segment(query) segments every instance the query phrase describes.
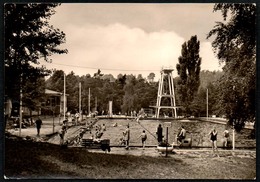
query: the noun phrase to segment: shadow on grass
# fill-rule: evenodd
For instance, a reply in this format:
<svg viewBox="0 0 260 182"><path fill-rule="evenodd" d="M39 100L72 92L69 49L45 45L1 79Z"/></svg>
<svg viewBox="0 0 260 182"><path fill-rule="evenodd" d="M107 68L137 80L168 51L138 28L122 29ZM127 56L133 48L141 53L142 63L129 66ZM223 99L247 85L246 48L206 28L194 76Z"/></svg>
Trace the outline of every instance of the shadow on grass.
<svg viewBox="0 0 260 182"><path fill-rule="evenodd" d="M155 168L166 165L178 167L180 165L182 165L183 161L179 159L169 158L159 158L144 156L139 157L135 156L100 153L93 153L89 152L84 148L62 148L58 145L54 145L49 143L28 141L18 138L11 138L13 139L6 138L5 143L5 161L4 174L10 178L38 178L45 177L49 178L62 176L66 178L83 177L88 176L89 169L91 169L91 176L95 176L95 174L101 178L108 174L112 176L117 174L119 170L124 172L129 171L133 171L133 173L138 173L138 168L142 169L149 170L147 166ZM88 168L86 173L70 170L70 164L77 167L86 166ZM50 160L48 156L52 158L67 164L69 164L65 166L69 169L64 169L64 165L62 167Z"/></svg>

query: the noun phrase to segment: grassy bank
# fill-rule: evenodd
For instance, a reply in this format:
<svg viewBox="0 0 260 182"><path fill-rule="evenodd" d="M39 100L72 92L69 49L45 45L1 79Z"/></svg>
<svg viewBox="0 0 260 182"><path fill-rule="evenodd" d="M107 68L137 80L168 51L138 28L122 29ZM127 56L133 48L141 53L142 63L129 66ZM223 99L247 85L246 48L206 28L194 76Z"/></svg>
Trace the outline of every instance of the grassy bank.
<svg viewBox="0 0 260 182"><path fill-rule="evenodd" d="M232 156L223 156L219 158L210 156L203 156L197 157L185 155L176 155L170 158L160 157L152 158L154 157L142 156L141 157L126 155L120 155L100 153L92 153L83 148L71 148L63 149L59 146L54 145L47 143L40 143L14 139L6 139L5 144L5 175L10 178L74 178L97 179L253 179L256 174L255 164L256 164L255 158L247 158Z"/></svg>

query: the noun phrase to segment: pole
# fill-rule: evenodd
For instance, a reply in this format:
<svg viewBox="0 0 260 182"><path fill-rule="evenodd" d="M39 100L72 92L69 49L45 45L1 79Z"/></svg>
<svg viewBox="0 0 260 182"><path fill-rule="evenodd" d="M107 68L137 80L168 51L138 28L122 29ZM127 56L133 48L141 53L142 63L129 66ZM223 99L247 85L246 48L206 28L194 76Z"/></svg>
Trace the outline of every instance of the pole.
<svg viewBox="0 0 260 182"><path fill-rule="evenodd" d="M64 71L64 100L63 98L64 102L64 106L63 113L64 114L63 118L65 121L65 116L66 110L65 112L66 106L66 102L65 104L66 96L66 76Z"/></svg>
<svg viewBox="0 0 260 182"><path fill-rule="evenodd" d="M23 74L21 72L20 83L21 81L20 86L20 101L19 116L19 136L21 136L22 121L23 117L22 116L22 100L23 96L22 87L22 78Z"/></svg>
<svg viewBox="0 0 260 182"><path fill-rule="evenodd" d="M206 107L207 105L206 111L206 116L208 121L208 90L207 88L206 97Z"/></svg>
<svg viewBox="0 0 260 182"><path fill-rule="evenodd" d="M233 123L233 140L232 140L232 149L235 150L235 127L234 127L234 123ZM233 121L234 122L234 121Z"/></svg>
<svg viewBox="0 0 260 182"><path fill-rule="evenodd" d="M168 126L166 129L166 158L168 154L167 149L168 151Z"/></svg>
<svg viewBox="0 0 260 182"><path fill-rule="evenodd" d="M88 112L90 116L90 87L89 89L88 102Z"/></svg>
<svg viewBox="0 0 260 182"><path fill-rule="evenodd" d="M54 132L54 127L55 129L54 120L54 109L53 112L53 134Z"/></svg>
<svg viewBox="0 0 260 182"><path fill-rule="evenodd" d="M81 82L79 82L79 117L81 121Z"/></svg>

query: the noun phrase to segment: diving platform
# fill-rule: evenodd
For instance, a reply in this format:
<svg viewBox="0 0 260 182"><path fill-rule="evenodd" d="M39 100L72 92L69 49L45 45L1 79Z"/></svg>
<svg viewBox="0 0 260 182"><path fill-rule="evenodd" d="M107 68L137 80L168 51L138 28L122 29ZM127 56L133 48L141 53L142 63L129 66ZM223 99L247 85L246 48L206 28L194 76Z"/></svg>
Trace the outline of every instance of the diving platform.
<svg viewBox="0 0 260 182"><path fill-rule="evenodd" d="M180 108L176 106L175 99L174 85L172 72L173 72L174 69L167 67L166 68L162 68L161 73L161 77L159 81L158 91L157 96L157 101L156 106L151 106L149 107L154 107L156 110L155 117L158 118L159 118L161 108L162 109L172 109L172 116L174 116L174 118L177 118L177 108ZM170 105L168 106L163 106L161 105L162 101L162 98L166 98L170 100Z"/></svg>

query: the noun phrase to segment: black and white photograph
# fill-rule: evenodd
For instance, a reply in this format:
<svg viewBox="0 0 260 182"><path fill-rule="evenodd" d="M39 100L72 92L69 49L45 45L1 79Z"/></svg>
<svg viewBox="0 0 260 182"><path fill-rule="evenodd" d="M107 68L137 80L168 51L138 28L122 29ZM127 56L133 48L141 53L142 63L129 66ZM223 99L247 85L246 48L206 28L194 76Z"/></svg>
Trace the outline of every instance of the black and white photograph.
<svg viewBox="0 0 260 182"><path fill-rule="evenodd" d="M50 1L43 3L8 2L3 5L4 65L3 106L3 151L4 155L3 168L4 179L57 179L108 180L112 179L153 180L194 180L257 180L257 162L256 158L257 138L256 134L257 72L257 3L152 3L55 3Z"/></svg>

